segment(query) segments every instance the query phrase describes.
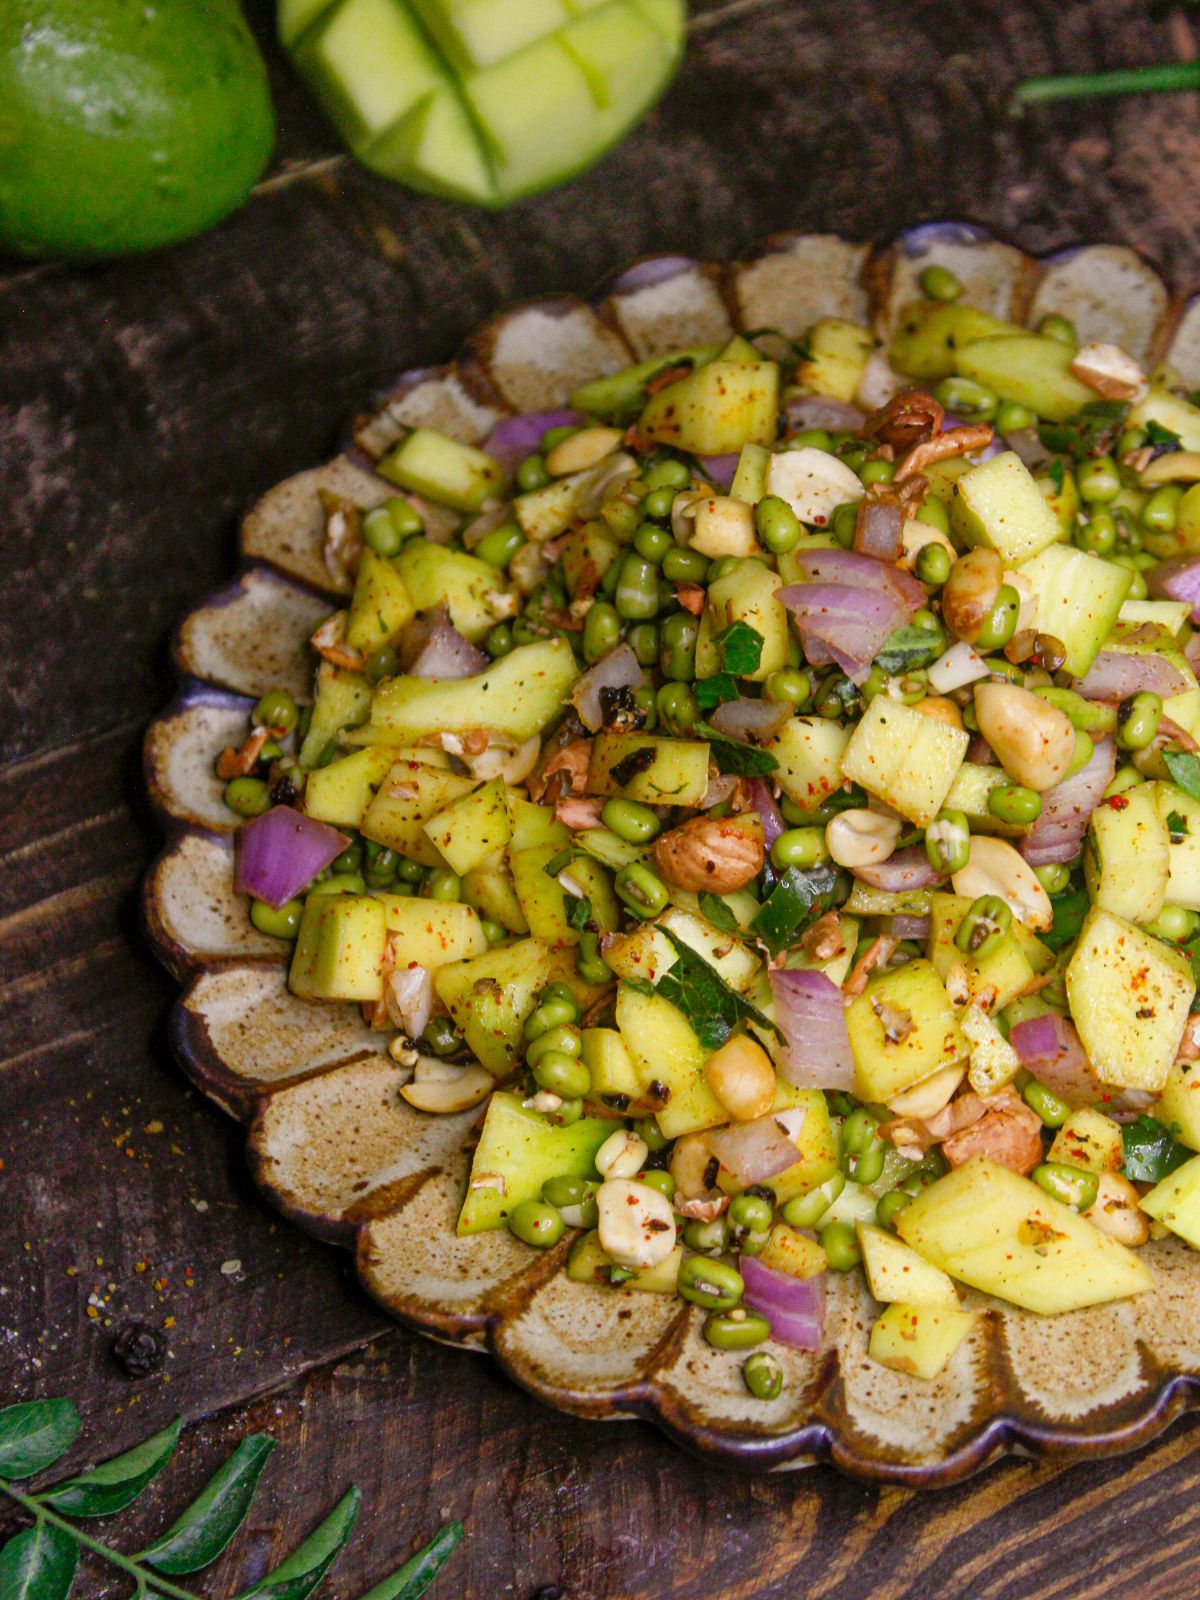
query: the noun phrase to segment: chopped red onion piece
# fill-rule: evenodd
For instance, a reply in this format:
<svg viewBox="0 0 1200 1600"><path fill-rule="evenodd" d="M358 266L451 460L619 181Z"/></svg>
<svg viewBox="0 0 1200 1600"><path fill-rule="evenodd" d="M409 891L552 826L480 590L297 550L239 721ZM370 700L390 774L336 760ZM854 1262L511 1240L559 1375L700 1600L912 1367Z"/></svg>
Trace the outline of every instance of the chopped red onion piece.
<svg viewBox="0 0 1200 1600"><path fill-rule="evenodd" d="M631 647L626 643L621 643L605 654L582 674L572 688L570 699L587 728L594 732L604 724L604 714L601 693L603 689L639 688L644 682L644 674Z"/></svg>
<svg viewBox="0 0 1200 1600"><path fill-rule="evenodd" d="M706 791L700 803L699 809L706 810L724 803L732 796L737 787L739 780L735 774L712 773L710 765L710 774Z"/></svg>
<svg viewBox="0 0 1200 1600"><path fill-rule="evenodd" d="M297 896L348 846L349 839L334 829L289 806L277 806L245 823L236 834L235 886L238 892L250 895L277 909Z"/></svg>
<svg viewBox="0 0 1200 1600"><path fill-rule="evenodd" d="M1094 1072L1072 1021L1054 1011L1048 1013L1021 1021L1012 1028L1010 1041L1022 1064L1036 1079L1074 1108L1094 1105L1106 1091Z"/></svg>
<svg viewBox="0 0 1200 1600"><path fill-rule="evenodd" d="M488 664L486 656L449 624L441 623L433 627L409 669L412 676L425 679L455 680L477 675L483 672Z"/></svg>
<svg viewBox="0 0 1200 1600"><path fill-rule="evenodd" d="M1078 772L1043 793L1041 813L1021 843L1020 850L1026 861L1033 867L1071 862L1078 856L1091 813L1099 803L1115 772L1116 760L1115 745L1109 737L1097 741L1088 764Z"/></svg>
<svg viewBox="0 0 1200 1600"><path fill-rule="evenodd" d="M898 503L868 499L860 503L855 526L853 547L855 552L883 562L895 562L903 552L904 513Z"/></svg>
<svg viewBox="0 0 1200 1600"><path fill-rule="evenodd" d="M1159 563L1146 574L1147 587L1151 596L1185 602L1193 607L1191 621L1200 623L1200 556L1181 556Z"/></svg>
<svg viewBox="0 0 1200 1600"><path fill-rule="evenodd" d="M726 490L731 486L739 460L738 453L713 456L699 457L701 467L706 477L716 485Z"/></svg>
<svg viewBox="0 0 1200 1600"><path fill-rule="evenodd" d="M539 450L541 439L545 432L556 427L581 425L587 420L581 412L565 409L521 414L503 419L494 427L483 446L484 451L496 459L510 475L521 460Z"/></svg>
<svg viewBox="0 0 1200 1600"><path fill-rule="evenodd" d="M1113 650L1102 650L1096 657L1086 677L1074 680L1072 687L1088 699L1115 702L1123 700L1139 692L1148 691L1167 699L1184 692L1191 686L1186 676L1166 658L1156 653L1131 653Z"/></svg>
<svg viewBox="0 0 1200 1600"><path fill-rule="evenodd" d="M989 669L983 659L966 640L959 640L941 655L928 669L930 687L939 695L944 695L957 688L964 687L989 675Z"/></svg>
<svg viewBox="0 0 1200 1600"><path fill-rule="evenodd" d="M767 852L779 836L787 829L778 806L773 797L769 786L763 778L756 777L749 780L751 802L763 825L764 842Z"/></svg>
<svg viewBox="0 0 1200 1600"><path fill-rule="evenodd" d="M870 672L872 662L891 632L905 620L905 605L892 591L857 588L839 582L815 582L784 587L775 595L795 616L798 630L808 661L815 666L834 661L856 685L863 683Z"/></svg>
<svg viewBox="0 0 1200 1600"><path fill-rule="evenodd" d="M945 874L940 873L930 862L924 845L913 845L897 851L885 861L853 868L854 877L870 886L890 892L905 892L934 887L943 881Z"/></svg>
<svg viewBox="0 0 1200 1600"><path fill-rule="evenodd" d="M855 1088L854 1062L849 1039L842 991L824 972L780 968L769 973L774 1003L775 1021L786 1039L777 1064L780 1076L794 1087L851 1091Z"/></svg>
<svg viewBox="0 0 1200 1600"><path fill-rule="evenodd" d="M739 1265L745 1287L745 1305L767 1317L771 1327L771 1337L778 1343L797 1349L816 1351L821 1348L825 1307L825 1274L803 1279L778 1272L762 1263L756 1256L741 1255Z"/></svg>
<svg viewBox="0 0 1200 1600"><path fill-rule="evenodd" d="M776 736L793 714L794 708L789 702L742 697L736 700L722 703L710 714L709 721L716 730L727 738L744 743L763 743Z"/></svg>
<svg viewBox="0 0 1200 1600"><path fill-rule="evenodd" d="M796 395L786 401L785 416L789 431L825 430L835 432L860 431L866 415L858 406L828 396L810 395Z"/></svg>
<svg viewBox="0 0 1200 1600"><path fill-rule="evenodd" d="M773 1115L769 1114L746 1123L734 1124L713 1131L705 1135L708 1145L721 1164L742 1187L768 1179L786 1170L800 1159L797 1147Z"/></svg>
<svg viewBox="0 0 1200 1600"><path fill-rule="evenodd" d="M840 548L797 551L797 564L811 582L847 584L853 587L894 593L906 608L905 622L918 609L926 604L927 594L919 581L899 568L855 552ZM779 599L786 592L780 590Z"/></svg>

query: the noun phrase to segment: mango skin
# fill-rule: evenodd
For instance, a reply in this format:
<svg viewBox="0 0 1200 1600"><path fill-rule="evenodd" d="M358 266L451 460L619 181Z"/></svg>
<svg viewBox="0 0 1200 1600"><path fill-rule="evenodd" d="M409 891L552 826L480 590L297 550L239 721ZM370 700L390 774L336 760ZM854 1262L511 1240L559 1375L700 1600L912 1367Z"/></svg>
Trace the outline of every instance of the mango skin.
<svg viewBox="0 0 1200 1600"><path fill-rule="evenodd" d="M274 121L263 63L235 0L144 0L5 0L0 15L0 247L28 257L95 259L148 251L185 239L213 225L242 202L267 163L274 141Z"/></svg>

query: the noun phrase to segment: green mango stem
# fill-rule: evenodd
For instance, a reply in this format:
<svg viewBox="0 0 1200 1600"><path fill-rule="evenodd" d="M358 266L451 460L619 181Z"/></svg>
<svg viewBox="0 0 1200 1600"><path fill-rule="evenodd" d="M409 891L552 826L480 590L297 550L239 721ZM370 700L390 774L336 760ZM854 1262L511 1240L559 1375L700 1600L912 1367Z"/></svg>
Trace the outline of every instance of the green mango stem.
<svg viewBox="0 0 1200 1600"><path fill-rule="evenodd" d="M1096 97L1159 92L1171 92L1200 89L1200 62L1162 63L1140 68L1126 68L1096 73L1055 75L1030 78L1018 84L1013 93L1012 111L1017 115L1030 104Z"/></svg>

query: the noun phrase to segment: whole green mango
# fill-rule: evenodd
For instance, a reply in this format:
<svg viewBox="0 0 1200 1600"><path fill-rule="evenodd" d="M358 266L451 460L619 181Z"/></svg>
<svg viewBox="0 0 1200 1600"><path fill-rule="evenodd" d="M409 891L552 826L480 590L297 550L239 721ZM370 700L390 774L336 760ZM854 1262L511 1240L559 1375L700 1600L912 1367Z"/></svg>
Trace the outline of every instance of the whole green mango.
<svg viewBox="0 0 1200 1600"><path fill-rule="evenodd" d="M212 225L244 199L270 157L275 126L263 62L235 0L3 0L0 4L0 248L35 257L99 258L149 250L181 240Z"/></svg>

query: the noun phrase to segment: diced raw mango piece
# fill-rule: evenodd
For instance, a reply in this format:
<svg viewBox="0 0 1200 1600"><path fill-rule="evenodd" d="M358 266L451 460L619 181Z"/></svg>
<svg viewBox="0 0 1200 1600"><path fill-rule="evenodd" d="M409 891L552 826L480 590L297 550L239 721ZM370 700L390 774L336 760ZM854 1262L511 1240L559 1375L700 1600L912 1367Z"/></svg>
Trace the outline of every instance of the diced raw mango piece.
<svg viewBox="0 0 1200 1600"><path fill-rule="evenodd" d="M666 1104L657 1114L661 1131L668 1138L725 1124L729 1116L708 1087L703 1071L706 1054L688 1020L667 1000L655 994L645 995L623 983L617 988L616 1021L623 1042L637 1070L643 1094L653 1083L664 1087L669 1094Z"/></svg>
<svg viewBox="0 0 1200 1600"><path fill-rule="evenodd" d="M594 1156L614 1126L608 1119L584 1117L567 1126L559 1126L523 1106L517 1096L499 1090L492 1095L474 1156L466 1195L456 1229L460 1237L503 1227L515 1206L527 1199L540 1198L542 1184L550 1178L561 1175L597 1179Z"/></svg>
<svg viewBox="0 0 1200 1600"><path fill-rule="evenodd" d="M1060 640L1065 648L1065 669L1077 676L1084 677L1109 634L1134 578L1132 573L1101 558L1063 544L1051 544L1021 566L1020 576L1031 586L1037 599L1036 628Z"/></svg>
<svg viewBox="0 0 1200 1600"><path fill-rule="evenodd" d="M387 747L369 747L334 761L310 773L305 787L303 807L308 815L336 826L357 828L375 792L397 760L397 750Z"/></svg>
<svg viewBox="0 0 1200 1600"><path fill-rule="evenodd" d="M981 546L995 550L1007 565L1016 565L1064 536L1057 519L1027 467L1013 451L1006 451L964 473L954 484L951 507L953 529L968 545Z"/></svg>
<svg viewBox="0 0 1200 1600"><path fill-rule="evenodd" d="M572 1247L565 1275L571 1282L607 1286L611 1284L610 1273L616 1264L605 1253L600 1243L598 1230L592 1230L579 1238ZM629 1290L673 1295L677 1293L678 1276L683 1257L682 1245L677 1245L674 1251L659 1264L634 1270L632 1276L621 1278L620 1287Z"/></svg>
<svg viewBox="0 0 1200 1600"><path fill-rule="evenodd" d="M417 965L432 971L447 964L484 954L488 946L478 913L470 906L456 902L441 902L423 898L377 892L373 896L384 908L387 931L396 935L396 969Z"/></svg>
<svg viewBox="0 0 1200 1600"><path fill-rule="evenodd" d="M361 552L354 593L347 618L346 643L348 648L368 654L397 635L413 617L416 609L400 573L393 564L368 547Z"/></svg>
<svg viewBox="0 0 1200 1600"><path fill-rule="evenodd" d="M376 465L376 472L401 487L435 502L465 512L477 511L486 499L499 495L505 487L504 471L499 462L481 450L428 428L415 428Z"/></svg>
<svg viewBox="0 0 1200 1600"><path fill-rule="evenodd" d="M716 360L661 390L651 397L642 414L639 428L645 437L697 455L718 455L739 451L746 443L771 444L775 438L779 371L775 362L744 363Z"/></svg>
<svg viewBox="0 0 1200 1600"><path fill-rule="evenodd" d="M323 108L353 149L368 144L444 82L440 63L406 9L392 0L344 0L341 5L324 5L318 18L316 6L306 17L295 16L295 0L280 10L279 25L284 44L295 48L296 65L308 80Z"/></svg>
<svg viewBox="0 0 1200 1600"><path fill-rule="evenodd" d="M926 301L912 303L902 308L889 352L889 363L896 371L927 382L937 381L954 373L956 353L966 345L989 336L1022 336L1025 330L968 304Z"/></svg>
<svg viewBox="0 0 1200 1600"><path fill-rule="evenodd" d="M1141 1210L1195 1247L1200 1249L1200 1156L1196 1156L1158 1183L1140 1202Z"/></svg>
<svg viewBox="0 0 1200 1600"><path fill-rule="evenodd" d="M841 760L841 772L922 828L932 821L940 810L958 772L971 737L965 731L924 715L887 695L878 695L870 702L852 734Z"/></svg>
<svg viewBox="0 0 1200 1600"><path fill-rule="evenodd" d="M874 344L873 337L868 329L848 320L830 317L821 319L808 330L804 340L805 355L796 368L795 378L803 393L833 397L848 403L854 400Z"/></svg>
<svg viewBox="0 0 1200 1600"><path fill-rule="evenodd" d="M523 798L519 792L509 790L508 799L511 821L510 850L521 850L543 845L553 845L560 849L572 841L572 832L556 819L553 807L540 805Z"/></svg>
<svg viewBox="0 0 1200 1600"><path fill-rule="evenodd" d="M538 993L555 975L550 951L539 940L529 938L511 945L496 948L473 958L441 967L434 976L435 992L449 1010L473 1053L499 1078L506 1076L516 1064L522 1050L522 1028L536 1006Z"/></svg>
<svg viewBox="0 0 1200 1600"><path fill-rule="evenodd" d="M1200 802L1187 795L1174 784L1165 782L1154 785L1160 818L1167 829L1169 869L1165 898L1168 903L1200 911Z"/></svg>
<svg viewBox="0 0 1200 1600"><path fill-rule="evenodd" d="M482 917L498 924L513 933L526 934L529 929L509 872L505 869L488 867L473 869L463 876L462 885L463 900L477 910Z"/></svg>
<svg viewBox="0 0 1200 1600"><path fill-rule="evenodd" d="M356 728L367 720L372 702L372 690L365 677L359 673L335 667L331 663L322 662L317 672L315 700L308 729L298 755L298 763L304 770L315 768L334 739L346 729Z"/></svg>
<svg viewBox="0 0 1200 1600"><path fill-rule="evenodd" d="M1026 333L1018 337L992 335L966 345L955 353L955 371L991 390L1002 399L1016 402L1034 411L1037 416L1050 421L1064 421L1097 398L1095 394L1068 371L1075 352L1059 340Z"/></svg>
<svg viewBox="0 0 1200 1600"><path fill-rule="evenodd" d="M587 787L590 794L619 795L648 804L698 806L708 788L709 745L704 741L659 737L644 734L601 731L593 739Z"/></svg>
<svg viewBox="0 0 1200 1600"><path fill-rule="evenodd" d="M932 1380L942 1372L975 1323L975 1314L944 1305L891 1303L886 1307L872 1328L868 1348L871 1359L888 1368L926 1380Z"/></svg>
<svg viewBox="0 0 1200 1600"><path fill-rule="evenodd" d="M760 968L759 958L735 936L721 931L701 916L672 908L652 923L646 923L619 938L606 948L604 959L618 977L647 979L654 984L677 963L678 953L666 934L666 930L694 950L734 989L744 993Z"/></svg>
<svg viewBox="0 0 1200 1600"><path fill-rule="evenodd" d="M985 1097L996 1094L1016 1077L1021 1068L1020 1058L988 1014L977 1004L967 1004L959 1019L961 1030L970 1043L968 1081L975 1092Z"/></svg>
<svg viewBox="0 0 1200 1600"><path fill-rule="evenodd" d="M961 952L953 940L972 902L968 897L935 892L927 896L930 925L927 953L944 984L953 972L965 979L967 1004L983 1005L992 1014L1008 1005L1030 985L1036 971L1022 947L1017 930L1018 925L981 958Z"/></svg>
<svg viewBox="0 0 1200 1600"><path fill-rule="evenodd" d="M788 1224L778 1223L772 1227L768 1239L759 1256L763 1265L775 1271L801 1279L811 1278L826 1270L828 1263L824 1250L819 1243Z"/></svg>
<svg viewBox="0 0 1200 1600"><path fill-rule="evenodd" d="M375 691L366 743L405 743L436 732L467 733L479 728L493 729L523 741L541 730L559 711L579 671L571 648L565 639L555 638L517 647L477 676L455 680L429 680L406 676L385 680Z"/></svg>
<svg viewBox="0 0 1200 1600"><path fill-rule="evenodd" d="M850 738L850 730L829 719L814 717L794 716L785 723L781 731L766 747L779 765L773 776L788 799L805 811L815 811L824 805L831 794L841 787L843 780L841 762Z"/></svg>
<svg viewBox="0 0 1200 1600"><path fill-rule="evenodd" d="M786 665L790 640L787 611L774 597L783 580L758 562L742 562L736 568L710 584L708 591L708 615L714 636L735 623L743 622L756 631L763 640L758 667L744 675L749 681L764 681L770 673Z"/></svg>
<svg viewBox="0 0 1200 1600"><path fill-rule="evenodd" d="M573 9L561 0L481 0L412 0L413 6L437 46L459 70L487 66L503 59L563 25L573 15Z"/></svg>
<svg viewBox="0 0 1200 1600"><path fill-rule="evenodd" d="M968 1042L961 1032L951 1001L932 963L919 958L874 978L848 1008L846 1016L860 1094L865 1101L886 1103L897 1094L968 1055Z"/></svg>
<svg viewBox="0 0 1200 1600"><path fill-rule="evenodd" d="M1194 1150L1200 1150L1200 1063L1188 1063L1176 1062L1169 1070L1158 1105L1154 1109L1154 1115L1168 1127L1176 1139Z"/></svg>
<svg viewBox="0 0 1200 1600"><path fill-rule="evenodd" d="M445 605L452 625L472 642L478 642L494 624L512 613L512 590L494 566L470 554L423 539L409 540L395 562L416 609L424 611Z"/></svg>
<svg viewBox="0 0 1200 1600"><path fill-rule="evenodd" d="M582 1058L591 1073L593 1093L608 1096L624 1095L634 1100L641 1095L642 1085L632 1058L619 1032L614 1028L595 1027L582 1029Z"/></svg>
<svg viewBox="0 0 1200 1600"><path fill-rule="evenodd" d="M944 1306L956 1311L960 1305L958 1292L949 1276L926 1260L900 1238L875 1224L860 1222L856 1229L868 1286L874 1298L883 1303Z"/></svg>
<svg viewBox="0 0 1200 1600"><path fill-rule="evenodd" d="M1125 1159L1121 1125L1094 1108L1082 1107L1073 1112L1055 1135L1047 1159L1052 1162L1075 1166L1099 1173L1120 1171Z"/></svg>
<svg viewBox="0 0 1200 1600"><path fill-rule="evenodd" d="M772 1191L778 1205L821 1186L837 1172L838 1141L823 1090L795 1090L779 1081L773 1113L788 1112L793 1114L788 1120L790 1135L798 1153L796 1162L781 1173L764 1181L762 1186ZM718 1178L718 1187L726 1192L737 1193L740 1187L723 1168Z"/></svg>
<svg viewBox="0 0 1200 1600"><path fill-rule="evenodd" d="M480 865L507 845L512 835L504 779L496 778L454 801L422 826L424 833L453 871L461 875Z"/></svg>
<svg viewBox="0 0 1200 1600"><path fill-rule="evenodd" d="M1093 1068L1104 1083L1159 1092L1175 1057L1196 987L1188 957L1131 924L1094 905L1085 920L1066 973L1066 988L1071 1014Z"/></svg>
<svg viewBox="0 0 1200 1600"><path fill-rule="evenodd" d="M895 1217L897 1231L917 1252L956 1279L1030 1310L1046 1314L1078 1309L1140 1293L1152 1286L1151 1273L1135 1254L1068 1207L1046 1195L1036 1184L982 1157L975 1157L930 1185Z"/></svg>
<svg viewBox="0 0 1200 1600"><path fill-rule="evenodd" d="M470 792L475 780L404 758L394 763L365 811L360 826L365 837L431 867L443 866L442 858L424 834L424 823L451 802Z"/></svg>
<svg viewBox="0 0 1200 1600"><path fill-rule="evenodd" d="M755 444L747 444L742 447L730 491L731 497L753 506L766 494L766 478L771 459L771 452L763 446Z"/></svg>
<svg viewBox="0 0 1200 1600"><path fill-rule="evenodd" d="M314 895L307 898L289 972L289 988L303 999L334 1001L376 1001L383 996L382 962L386 938L385 909L374 899L350 895Z"/></svg>
<svg viewBox="0 0 1200 1600"><path fill-rule="evenodd" d="M1093 904L1132 923L1152 922L1162 909L1170 874L1171 859L1167 827L1158 808L1156 786L1146 783L1114 798L1117 802L1103 802L1092 812L1084 855L1085 879Z"/></svg>

